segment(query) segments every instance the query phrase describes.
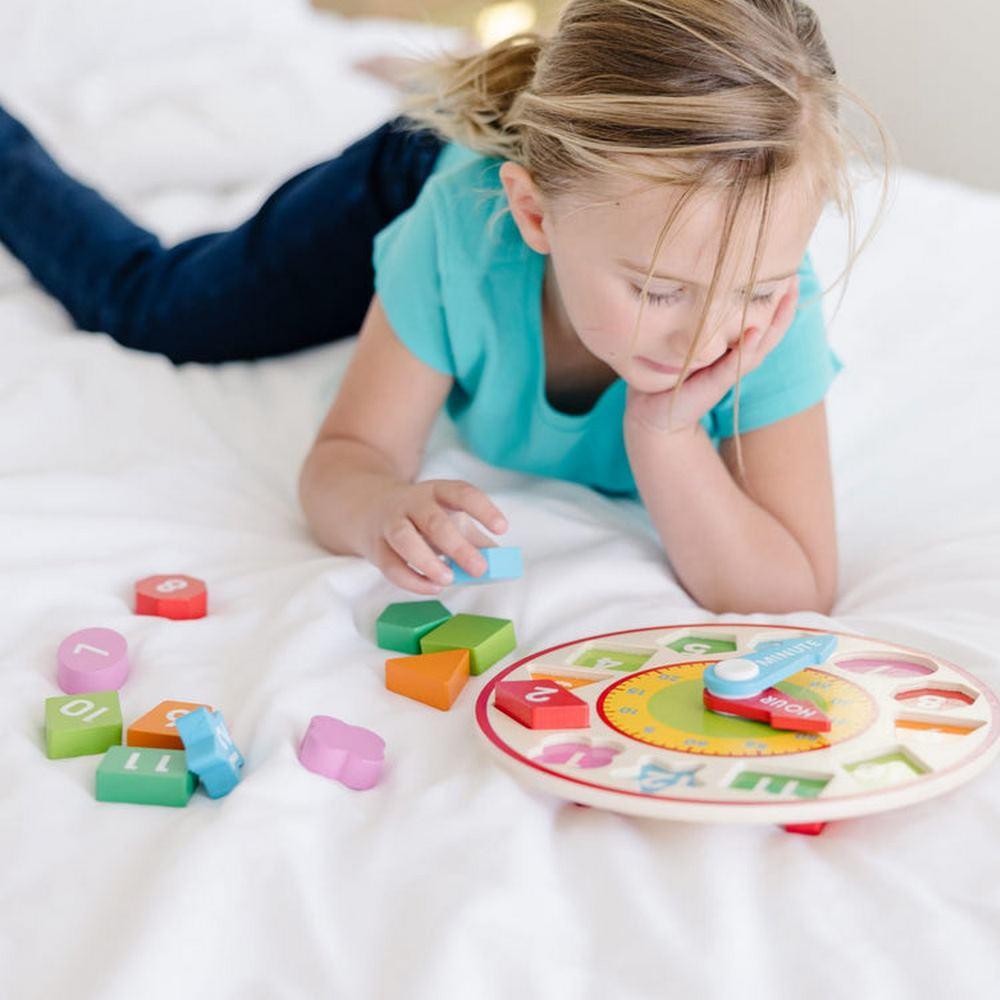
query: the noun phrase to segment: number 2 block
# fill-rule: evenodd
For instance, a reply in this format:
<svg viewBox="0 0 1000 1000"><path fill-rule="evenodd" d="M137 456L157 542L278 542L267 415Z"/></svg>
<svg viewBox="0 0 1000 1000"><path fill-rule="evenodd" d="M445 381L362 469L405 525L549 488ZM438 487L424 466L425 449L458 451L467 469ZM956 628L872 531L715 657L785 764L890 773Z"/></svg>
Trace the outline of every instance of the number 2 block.
<svg viewBox="0 0 1000 1000"><path fill-rule="evenodd" d="M532 681L500 681L495 688L495 706L529 729L558 729L583 728L589 726L589 704L556 683Z"/></svg>

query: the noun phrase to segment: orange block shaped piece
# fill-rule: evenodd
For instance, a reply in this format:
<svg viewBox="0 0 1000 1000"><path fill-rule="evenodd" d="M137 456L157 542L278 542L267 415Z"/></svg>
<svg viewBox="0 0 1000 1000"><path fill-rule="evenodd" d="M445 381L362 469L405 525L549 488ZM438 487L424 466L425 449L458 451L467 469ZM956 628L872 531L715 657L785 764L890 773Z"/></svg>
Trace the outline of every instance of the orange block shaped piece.
<svg viewBox="0 0 1000 1000"><path fill-rule="evenodd" d="M150 576L135 583L135 613L180 620L201 618L207 614L207 588L203 580L182 574Z"/></svg>
<svg viewBox="0 0 1000 1000"><path fill-rule="evenodd" d="M439 652L387 659L385 665L386 689L445 711L449 710L470 676L470 658L468 649L454 649Z"/></svg>
<svg viewBox="0 0 1000 1000"><path fill-rule="evenodd" d="M176 729L176 719L200 707L213 711L210 705L167 700L162 702L130 725L127 731L125 744L129 746L161 748L184 750L185 747Z"/></svg>

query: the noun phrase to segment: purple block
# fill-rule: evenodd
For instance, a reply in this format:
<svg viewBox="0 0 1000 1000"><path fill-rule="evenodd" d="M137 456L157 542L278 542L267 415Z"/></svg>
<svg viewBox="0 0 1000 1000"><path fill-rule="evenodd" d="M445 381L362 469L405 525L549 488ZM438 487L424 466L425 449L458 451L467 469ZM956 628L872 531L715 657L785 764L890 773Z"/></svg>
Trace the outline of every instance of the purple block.
<svg viewBox="0 0 1000 1000"><path fill-rule="evenodd" d="M61 689L68 694L121 689L129 673L129 662L127 656L127 642L121 634L109 628L96 627L76 631L63 640L58 649L57 655L58 665L57 680Z"/></svg>
<svg viewBox="0 0 1000 1000"><path fill-rule="evenodd" d="M300 745L298 755L300 761L307 769L339 781L351 789L366 789L376 785L381 775L384 763L385 741L371 730L351 725L330 716L318 715L312 718Z"/></svg>

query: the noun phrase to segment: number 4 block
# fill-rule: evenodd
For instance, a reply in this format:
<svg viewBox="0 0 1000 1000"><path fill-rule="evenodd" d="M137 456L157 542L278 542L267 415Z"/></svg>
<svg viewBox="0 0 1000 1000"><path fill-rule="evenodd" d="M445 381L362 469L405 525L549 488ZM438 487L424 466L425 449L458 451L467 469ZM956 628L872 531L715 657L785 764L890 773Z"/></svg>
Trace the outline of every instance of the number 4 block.
<svg viewBox="0 0 1000 1000"><path fill-rule="evenodd" d="M541 681L530 680L526 681L500 681L495 688L495 706L529 729L556 729L583 728L589 726L589 704L558 684Z"/></svg>

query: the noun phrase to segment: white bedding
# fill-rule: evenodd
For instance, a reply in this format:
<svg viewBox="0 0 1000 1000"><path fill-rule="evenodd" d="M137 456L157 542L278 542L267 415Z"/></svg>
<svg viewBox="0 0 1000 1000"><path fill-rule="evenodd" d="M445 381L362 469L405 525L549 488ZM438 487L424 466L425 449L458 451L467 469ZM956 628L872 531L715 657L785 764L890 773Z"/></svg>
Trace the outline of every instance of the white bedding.
<svg viewBox="0 0 1000 1000"><path fill-rule="evenodd" d="M311 540L296 502L295 475L353 349L351 341L256 364L174 367L162 357L126 351L105 336L74 332L65 315L0 251L0 998L289 998L876 997L971 996L994 991L1000 978L1000 774L995 767L949 795L904 810L831 824L819 838L789 835L777 827L664 823L574 807L525 789L489 758L473 728L472 703L491 674L471 681L449 714L388 694L372 624L387 602L410 599L361 559L331 556ZM953 660L999 688L1000 551L997 274L1000 197L904 170L886 227L859 261L830 339L847 365L828 395L843 577L835 615L713 616L697 608L668 572L643 509L575 486L489 467L464 450L444 420L437 427L423 475L469 478L491 493L510 518L509 543L522 546L527 572L521 581L446 591L449 608L513 618L521 653L584 635L645 625L722 620L829 626L917 646ZM350 70L347 60L382 51L416 53L455 36L401 23L319 18L297 0L117 3L105 0L0 0L0 98L31 122L55 152L168 238L240 221L283 177L367 131L393 111L392 90ZM247 762L240 787L220 801L198 792L184 810L96 803L93 757L48 761L42 742L43 699L55 695L55 647L69 632L95 624L117 629L129 639L134 672L121 693L126 724L164 698L206 701L222 711ZM388 771L376 789L356 793L303 769L294 754L312 714L329 714L378 731L388 743ZM210 616L177 623L130 613L133 581L158 572L189 572L209 582ZM829 283L842 267L842 220L825 215L811 247L818 272ZM864 232L878 193L869 183L859 192Z"/></svg>

